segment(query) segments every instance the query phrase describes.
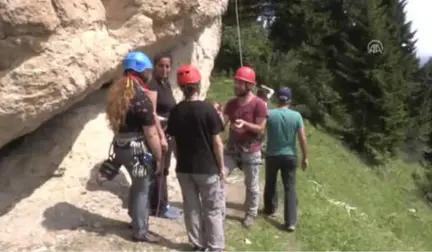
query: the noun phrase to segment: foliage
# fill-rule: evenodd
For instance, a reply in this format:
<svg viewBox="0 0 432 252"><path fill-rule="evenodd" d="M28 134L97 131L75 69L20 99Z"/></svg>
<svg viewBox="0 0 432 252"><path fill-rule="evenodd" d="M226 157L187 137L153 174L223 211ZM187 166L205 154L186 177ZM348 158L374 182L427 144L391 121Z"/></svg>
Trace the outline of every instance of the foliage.
<svg viewBox="0 0 432 252"><path fill-rule="evenodd" d="M335 130L351 147L376 165L384 164L394 157L403 153L406 160L420 162L431 160L432 138L431 130L432 112L432 95L430 86L424 78L424 69L420 69L415 50L415 32L411 28L411 23L407 21L404 9L407 1L379 0L367 0L363 1L347 0L340 1L332 0L244 0L240 5L242 45L245 62L255 68L260 82L273 87L288 86L292 88L294 97L294 105L311 123ZM222 46L216 66L219 71L232 72L240 65L235 15L231 2L229 10L224 18L225 25ZM367 45L372 40L379 40L384 46L384 53L376 55L368 54ZM270 26L264 26L256 21L261 14L271 21Z"/></svg>
<svg viewBox="0 0 432 252"><path fill-rule="evenodd" d="M308 138L309 160L310 167L304 172L297 174L297 189L299 204L299 215L298 228L295 233L289 234L279 229L280 224L283 223L283 184L278 180L279 206L275 218L257 217L255 224L251 229L243 229L239 220L243 215L243 209L232 201L239 202L244 199L244 188L241 182L229 185L239 198L229 200L227 220L225 224L227 244L226 250L231 251L368 251L426 251L432 249L432 224L432 215L429 207L421 198L417 197L417 189L411 178L411 172L423 169L419 165L406 163L396 159L391 161L381 169L387 172L379 176L361 161L358 156L348 151L340 142L324 132L306 123L306 130ZM208 96L220 102L226 102L232 95L232 83L232 79L213 77ZM261 169L261 179L264 179L265 169ZM234 172L233 176L241 176L241 172ZM236 184L241 186L233 188Z"/></svg>

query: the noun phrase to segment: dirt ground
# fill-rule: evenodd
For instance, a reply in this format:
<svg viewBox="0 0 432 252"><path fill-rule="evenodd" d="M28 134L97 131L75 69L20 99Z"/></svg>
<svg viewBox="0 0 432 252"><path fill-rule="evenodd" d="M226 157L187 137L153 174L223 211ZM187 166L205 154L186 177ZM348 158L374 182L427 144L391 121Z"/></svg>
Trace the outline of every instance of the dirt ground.
<svg viewBox="0 0 432 252"><path fill-rule="evenodd" d="M138 250L142 251L157 250L189 250L182 219L174 221L151 217L151 230L164 238L160 246L150 246L145 243L134 243L130 241L131 232L128 228L129 219L125 205L129 184L129 180L124 170L116 179L100 187L95 183L93 176L100 162L107 157L108 148L112 135L108 128L103 111L103 104L106 90L102 89L88 97L66 112L50 121L34 132L12 146L0 151L0 228L0 251L22 251L26 250L43 251L72 251L83 250L122 251ZM242 183L240 177L235 175L229 178L228 195L232 203L240 203L244 196L244 189L240 189ZM171 172L169 176L169 189L171 204L181 208L181 197L175 173ZM238 211L229 209L229 214L240 215Z"/></svg>

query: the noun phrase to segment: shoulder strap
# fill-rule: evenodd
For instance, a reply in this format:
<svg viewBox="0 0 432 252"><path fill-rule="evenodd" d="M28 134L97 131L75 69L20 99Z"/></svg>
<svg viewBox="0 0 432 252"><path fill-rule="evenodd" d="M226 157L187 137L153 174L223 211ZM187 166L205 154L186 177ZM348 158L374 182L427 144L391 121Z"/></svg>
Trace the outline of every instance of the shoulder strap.
<svg viewBox="0 0 432 252"><path fill-rule="evenodd" d="M138 85L140 89L141 90L145 92L145 93L149 93L151 90L147 87L149 86L145 84L141 79L136 76L132 75L129 76L140 85Z"/></svg>

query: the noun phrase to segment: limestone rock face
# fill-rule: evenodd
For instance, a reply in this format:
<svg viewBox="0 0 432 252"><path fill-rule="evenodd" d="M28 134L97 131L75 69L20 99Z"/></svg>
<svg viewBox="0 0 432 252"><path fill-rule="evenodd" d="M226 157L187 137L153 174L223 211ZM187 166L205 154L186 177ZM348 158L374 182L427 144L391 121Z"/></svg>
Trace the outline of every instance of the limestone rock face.
<svg viewBox="0 0 432 252"><path fill-rule="evenodd" d="M180 98L174 80L174 72L181 64L192 63L199 67L202 73L204 92L209 86L209 77L220 45L221 27L221 16L227 8L228 0L91 0L0 0L0 147L14 139L34 130L47 120L60 113L119 74L121 59L130 50L142 50L152 56L161 51L170 51L174 58L171 80L178 98Z"/></svg>

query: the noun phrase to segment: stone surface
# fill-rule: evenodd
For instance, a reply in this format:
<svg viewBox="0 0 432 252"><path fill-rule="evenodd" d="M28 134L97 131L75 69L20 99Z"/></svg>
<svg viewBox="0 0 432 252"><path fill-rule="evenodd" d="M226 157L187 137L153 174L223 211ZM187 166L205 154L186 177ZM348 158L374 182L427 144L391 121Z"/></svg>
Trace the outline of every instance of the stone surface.
<svg viewBox="0 0 432 252"><path fill-rule="evenodd" d="M185 63L192 63L198 66L202 72L204 89L207 90L214 59L220 47L221 16L227 7L228 0L121 0L0 0L0 148L14 139L34 130L47 120L64 111L93 91L114 78L119 72L119 64L122 58L129 50L136 49L143 50L151 56L161 51L171 51L174 58L173 70ZM175 90L177 98L180 98L178 90Z"/></svg>

